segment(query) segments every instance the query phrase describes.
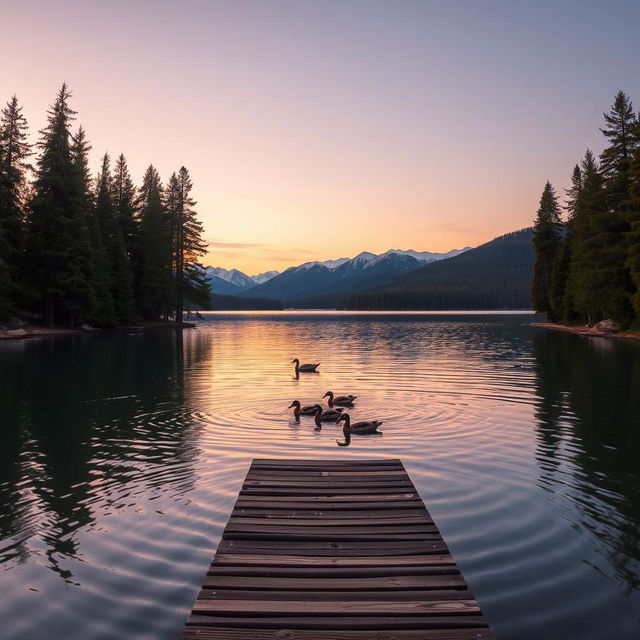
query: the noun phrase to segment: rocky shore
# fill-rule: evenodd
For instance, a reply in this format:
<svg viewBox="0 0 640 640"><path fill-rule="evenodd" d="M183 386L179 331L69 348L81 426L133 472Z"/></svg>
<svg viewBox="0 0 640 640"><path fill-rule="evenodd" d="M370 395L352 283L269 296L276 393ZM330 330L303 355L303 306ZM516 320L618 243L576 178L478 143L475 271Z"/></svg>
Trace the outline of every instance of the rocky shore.
<svg viewBox="0 0 640 640"><path fill-rule="evenodd" d="M640 339L640 332L629 332L619 331L611 320L603 320L592 327L584 326L578 326L559 324L549 322L543 323L532 323L531 326L569 332L577 334L590 336L615 338Z"/></svg>
<svg viewBox="0 0 640 640"><path fill-rule="evenodd" d="M14 340L35 337L99 332L103 330L86 324L81 325L77 327L49 327L41 325L32 325L14 319L7 325L0 325L0 340ZM146 322L133 326L122 326L108 329L110 330L143 331L149 329L174 329L179 327L172 321L158 321L156 322ZM195 323L183 322L180 328L196 328Z"/></svg>

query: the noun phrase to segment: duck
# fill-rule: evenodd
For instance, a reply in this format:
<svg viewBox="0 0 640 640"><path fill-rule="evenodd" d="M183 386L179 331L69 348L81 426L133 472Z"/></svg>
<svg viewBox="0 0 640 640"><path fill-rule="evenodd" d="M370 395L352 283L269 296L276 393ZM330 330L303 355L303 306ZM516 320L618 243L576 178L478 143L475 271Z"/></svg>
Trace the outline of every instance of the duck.
<svg viewBox="0 0 640 640"><path fill-rule="evenodd" d="M317 368L321 363L311 364L300 364L299 359L296 358L291 361L291 363L295 363L295 370L296 376L300 372L315 373Z"/></svg>
<svg viewBox="0 0 640 640"><path fill-rule="evenodd" d="M345 395L335 396L332 391L327 391L323 397L324 398L328 396L329 398L328 403L329 407L333 407L334 405L341 406L352 406L354 400L358 397L350 394Z"/></svg>
<svg viewBox="0 0 640 640"><path fill-rule="evenodd" d="M376 433L378 428L382 423L382 421L375 420L371 421L359 421L351 424L349 413L342 413L337 420L338 423L344 421L344 426L343 431L345 439L345 442L336 441L339 446L349 446L351 439L351 432L360 435Z"/></svg>
<svg viewBox="0 0 640 640"><path fill-rule="evenodd" d="M301 406L300 401L294 399L287 409L294 408L294 415L296 420L299 420L300 415L311 415L315 414L317 405L309 405Z"/></svg>
<svg viewBox="0 0 640 640"><path fill-rule="evenodd" d="M315 422L318 427L321 426L321 421L332 421L337 422L341 416L344 410L343 408L333 409L324 409L321 405L317 404L315 407Z"/></svg>

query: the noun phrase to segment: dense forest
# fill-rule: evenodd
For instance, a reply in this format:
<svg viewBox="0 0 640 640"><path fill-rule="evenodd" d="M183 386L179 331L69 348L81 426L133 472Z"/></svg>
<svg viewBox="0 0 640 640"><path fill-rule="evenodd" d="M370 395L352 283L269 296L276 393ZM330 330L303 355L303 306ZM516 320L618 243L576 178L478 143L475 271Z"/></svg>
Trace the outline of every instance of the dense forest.
<svg viewBox="0 0 640 640"><path fill-rule="evenodd" d="M247 310L282 310L284 305L278 300L264 297L246 298L238 296L211 293L211 309L216 311Z"/></svg>
<svg viewBox="0 0 640 640"><path fill-rule="evenodd" d="M182 167L163 185L156 169L151 164L145 172L140 188L135 187L129 173L125 156L120 154L113 165L108 154L103 156L99 173L94 178L90 173L88 155L91 147L81 126L71 131L76 114L70 106L70 90L63 84L48 112L46 126L40 133L36 154L28 139L27 123L16 97L11 98L0 114L0 322L17 313L53 325L75 326L83 322L105 327L145 320L173 319L180 322L184 306L208 307L209 292L199 260L206 252L202 226L194 210L195 203L191 196L192 184L187 168ZM36 155L34 166L29 162Z"/></svg>
<svg viewBox="0 0 640 640"><path fill-rule="evenodd" d="M534 243L536 255L532 292L533 306L555 322L592 325L602 319L611 319L621 328L640 328L640 118L634 113L631 99L622 90L616 95L610 111L604 114L604 126L600 130L608 143L598 158L588 148L581 162L574 167L564 207L568 215L565 223L562 217L562 208L556 191L548 181L545 185L536 218Z"/></svg>
<svg viewBox="0 0 640 640"><path fill-rule="evenodd" d="M342 301L343 308L358 310L439 310L502 309L529 309L531 304L530 293L534 254L532 246L533 231L529 228L502 236L457 256L423 266L376 289L354 293Z"/></svg>

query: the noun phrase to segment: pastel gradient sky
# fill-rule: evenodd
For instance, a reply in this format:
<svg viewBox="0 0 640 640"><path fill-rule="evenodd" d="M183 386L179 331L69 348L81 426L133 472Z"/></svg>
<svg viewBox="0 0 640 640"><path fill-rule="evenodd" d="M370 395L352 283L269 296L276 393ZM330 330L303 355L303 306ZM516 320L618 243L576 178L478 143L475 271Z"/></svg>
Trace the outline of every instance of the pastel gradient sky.
<svg viewBox="0 0 640 640"><path fill-rule="evenodd" d="M588 145L598 153L604 144L597 129L617 90L624 89L640 105L640 1L535 1L292 0L39 2L25 0L1 6L2 36L0 40L0 102L17 93L33 132L43 127L46 110L63 80L71 86L75 108L93 146L92 163L96 169L101 155L125 153L136 183L151 161L166 178L183 163L191 171L198 207L211 247L205 263L253 273L303 262L395 248L440 251L477 244L532 223L544 182L549 178L559 190L566 186L571 169Z"/></svg>

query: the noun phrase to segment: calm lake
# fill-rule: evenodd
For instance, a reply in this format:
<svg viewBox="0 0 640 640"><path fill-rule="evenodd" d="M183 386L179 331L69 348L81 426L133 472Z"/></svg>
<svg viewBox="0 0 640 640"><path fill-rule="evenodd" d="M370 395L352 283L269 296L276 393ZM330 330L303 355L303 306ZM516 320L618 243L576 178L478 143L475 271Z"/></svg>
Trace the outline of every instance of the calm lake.
<svg viewBox="0 0 640 640"><path fill-rule="evenodd" d="M635 639L640 637L640 342L583 337L529 326L535 317L522 314L253 313L209 313L194 331L155 330L138 335L119 332L0 342L0 636L8 638L177 638L193 602L252 457L401 458L499 639ZM316 431L311 417L296 423L286 408L294 398L306 403L319 400L327 390L358 395L353 419L382 419L382 436L354 436L350 448L336 447L341 431L331 423ZM319 374L293 377L293 358L320 363Z"/></svg>

